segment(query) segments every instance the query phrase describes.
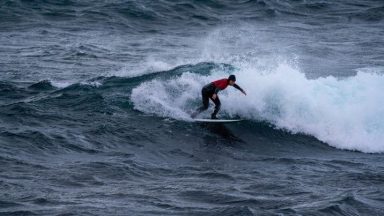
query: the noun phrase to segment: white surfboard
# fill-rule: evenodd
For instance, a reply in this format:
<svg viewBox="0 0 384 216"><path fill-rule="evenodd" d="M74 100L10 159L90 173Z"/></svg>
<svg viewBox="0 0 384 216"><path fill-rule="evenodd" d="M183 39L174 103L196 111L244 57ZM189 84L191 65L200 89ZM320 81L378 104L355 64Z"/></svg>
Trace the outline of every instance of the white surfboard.
<svg viewBox="0 0 384 216"><path fill-rule="evenodd" d="M241 119L192 119L196 122L204 122L219 123L225 123L238 122L243 120Z"/></svg>

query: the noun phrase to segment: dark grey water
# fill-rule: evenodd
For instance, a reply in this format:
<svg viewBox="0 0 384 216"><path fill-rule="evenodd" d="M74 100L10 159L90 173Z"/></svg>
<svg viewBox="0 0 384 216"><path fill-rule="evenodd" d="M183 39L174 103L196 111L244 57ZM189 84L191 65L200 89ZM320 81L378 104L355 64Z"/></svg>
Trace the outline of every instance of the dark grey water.
<svg viewBox="0 0 384 216"><path fill-rule="evenodd" d="M384 173L384 121L383 75L384 69L384 1L252 1L109 1L3 0L0 6L0 215L384 215ZM232 88L220 93L223 108L219 115L223 118L243 118L243 122L228 124L203 124L191 122L188 113L200 105L200 89L205 83L236 73L238 84L248 92L246 98Z"/></svg>

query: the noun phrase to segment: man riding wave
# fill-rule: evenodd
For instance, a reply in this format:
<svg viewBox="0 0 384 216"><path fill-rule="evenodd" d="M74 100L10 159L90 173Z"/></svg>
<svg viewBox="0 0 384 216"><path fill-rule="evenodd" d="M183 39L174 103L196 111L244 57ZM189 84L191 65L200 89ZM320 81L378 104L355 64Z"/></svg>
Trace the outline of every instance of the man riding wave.
<svg viewBox="0 0 384 216"><path fill-rule="evenodd" d="M209 105L209 99L210 99L214 102L215 106L214 112L211 115L211 119L217 119L217 116L216 116L220 109L221 105L218 95L217 95L219 91L223 90L228 87L228 85L232 86L239 90L246 96L246 92L239 86L235 83L236 79L235 75L231 75L227 78L226 78L214 81L206 85L202 88L202 99L203 105L194 112L190 117L194 118L199 114L204 111L208 109Z"/></svg>

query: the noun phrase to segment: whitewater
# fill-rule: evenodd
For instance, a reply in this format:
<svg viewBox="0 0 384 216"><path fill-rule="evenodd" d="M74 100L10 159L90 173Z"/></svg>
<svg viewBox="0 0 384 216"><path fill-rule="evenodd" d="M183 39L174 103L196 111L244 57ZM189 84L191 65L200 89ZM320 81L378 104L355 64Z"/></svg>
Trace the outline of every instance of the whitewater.
<svg viewBox="0 0 384 216"><path fill-rule="evenodd" d="M266 121L278 129L286 130L292 133L300 133L313 136L329 145L340 149L361 151L367 153L380 153L384 151L384 99L382 94L383 90L383 67L363 68L355 69L354 75L338 77L331 75L308 77L298 61L295 53L279 42L272 44L268 40L268 35L258 33L255 29L245 25L234 30L230 27L222 27L215 30L200 42L198 46L202 51L198 56L186 58L184 64L208 61L227 64L234 67L225 67L213 70L209 75L188 72L165 80L156 79L145 82L133 89L130 97L134 104L135 109L158 116L187 121L191 120L190 115L196 107L200 106L202 86L217 79L226 78L230 74L235 74L238 78L237 83L245 89L248 94L245 98L238 92L232 89L219 93L223 104L221 113L222 117L240 117L254 122ZM172 68L172 61L150 59L147 63L148 68L160 70L168 70ZM259 55L264 50L272 50L265 54ZM240 29L240 33L234 32Z"/></svg>
<svg viewBox="0 0 384 216"><path fill-rule="evenodd" d="M212 216L253 215L384 215L384 153L384 100L383 96L384 70L383 54L384 50L384 1L372 0L310 0L281 1L277 0L192 0L172 1L116 0L112 1L54 0L2 0L0 7L0 215L19 216L50 215L208 215ZM246 96L230 86L219 94L222 105L219 119L243 119L238 122L218 124L195 122L189 115L201 105L201 88L212 81L230 76L236 75L238 84L247 92ZM213 107L211 103L210 108L198 117L209 118Z"/></svg>

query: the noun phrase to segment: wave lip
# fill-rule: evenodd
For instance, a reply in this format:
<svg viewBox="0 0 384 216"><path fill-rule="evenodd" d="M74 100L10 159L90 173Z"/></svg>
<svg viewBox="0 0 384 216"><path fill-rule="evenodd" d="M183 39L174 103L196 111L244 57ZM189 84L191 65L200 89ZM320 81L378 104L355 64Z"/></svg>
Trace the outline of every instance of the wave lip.
<svg viewBox="0 0 384 216"><path fill-rule="evenodd" d="M303 133L312 135L334 147L349 150L356 150L364 152L384 152L384 138L383 134L384 128L384 124L379 119L384 117L383 101L378 92L382 91L382 86L379 84L384 81L384 77L377 74L359 73L355 76L344 79L337 79L333 77L328 77L311 80L307 79L304 75L293 69L283 65L275 74L257 77L253 81L258 84L258 87L254 87L252 91L257 94L251 96L253 100L243 103L247 107L242 109L232 106L230 112L233 113L240 112L244 116L252 119L259 118L265 119L280 128L288 130L294 133ZM231 99L240 102L232 94Z"/></svg>

